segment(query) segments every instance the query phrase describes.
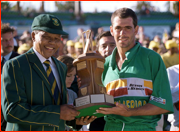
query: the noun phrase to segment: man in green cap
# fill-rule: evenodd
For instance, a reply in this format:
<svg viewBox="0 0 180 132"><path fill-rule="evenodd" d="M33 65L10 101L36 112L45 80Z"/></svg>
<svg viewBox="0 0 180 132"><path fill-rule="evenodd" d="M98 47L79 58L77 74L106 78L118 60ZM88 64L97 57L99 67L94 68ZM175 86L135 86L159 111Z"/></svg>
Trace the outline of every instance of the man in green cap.
<svg viewBox="0 0 180 132"><path fill-rule="evenodd" d="M7 123L6 131L64 131L66 121L71 121L71 125L75 126L75 124L80 125L85 125L89 123L95 119L92 116L89 120L88 117L74 120L79 113L73 106L67 105L67 96L65 80L66 78L67 69L65 65L52 56L57 50L61 43L61 35L69 35L63 31L61 23L59 19L55 16L47 14L41 14L34 18L32 25L32 33L33 47L26 53L6 62L3 68L1 79L1 101L3 114L5 119Z"/></svg>

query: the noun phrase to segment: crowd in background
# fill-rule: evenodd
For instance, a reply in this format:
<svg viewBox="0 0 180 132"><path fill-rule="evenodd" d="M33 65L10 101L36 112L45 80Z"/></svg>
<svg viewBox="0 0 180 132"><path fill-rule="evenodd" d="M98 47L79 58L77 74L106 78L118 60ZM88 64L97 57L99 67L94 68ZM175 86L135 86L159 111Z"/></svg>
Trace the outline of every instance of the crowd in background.
<svg viewBox="0 0 180 132"><path fill-rule="evenodd" d="M153 39L151 40L148 36L148 35L144 33L144 29L142 25L141 27L140 25L138 33L136 36L136 41L140 42L142 46L153 50L161 55L164 62L167 68L171 66L179 63L179 23L177 23L174 30L170 33L164 32L162 37L161 39L159 35L155 35ZM62 38L61 43L62 41L62 46L58 50L55 55L55 57L61 56L66 54L74 58L75 58L79 57L77 56L83 53L83 48L82 33L84 32L83 28L78 28L77 31L77 37L73 39L75 40L70 40L67 38ZM14 51L20 54L22 54L29 50L33 45L33 42L31 38L31 32L27 30L25 30L20 36L18 33L17 29L10 25L13 31L14 30L13 34L14 40ZM93 49L91 50L95 51L97 50L96 37L104 31L103 27L99 27L97 30L97 34L94 34L94 31L92 30L91 34ZM84 35L83 34L85 40L85 33Z"/></svg>
<svg viewBox="0 0 180 132"><path fill-rule="evenodd" d="M144 33L144 29L142 25L141 27L140 25L138 34L136 36L136 41L139 41L143 47L145 47L151 49L160 54L167 68L173 65L178 64L179 64L179 38L178 31L179 33L179 23L175 24L175 28L172 33L170 33L164 32L162 38L159 38L161 37L157 35L156 34L152 40ZM83 28L78 28L77 31L77 37L73 39L75 40L70 40L66 38L62 38L61 43L62 41L62 46L58 50L54 56L57 57L62 55L66 55L66 54L74 58L76 58L81 54L83 53L83 48L82 33L84 32ZM29 50L33 45L32 39L31 38L31 34L29 30L24 31L22 35L18 35L17 32L17 28L16 30L13 26L12 29L14 29L14 34L13 32L14 38L14 51L20 53L18 54L22 54ZM92 30L91 35L93 48L92 51L96 51L97 49L96 39L98 35L99 34L100 34L104 31L103 27L99 27L96 35ZM85 33L84 35L83 34L85 40Z"/></svg>

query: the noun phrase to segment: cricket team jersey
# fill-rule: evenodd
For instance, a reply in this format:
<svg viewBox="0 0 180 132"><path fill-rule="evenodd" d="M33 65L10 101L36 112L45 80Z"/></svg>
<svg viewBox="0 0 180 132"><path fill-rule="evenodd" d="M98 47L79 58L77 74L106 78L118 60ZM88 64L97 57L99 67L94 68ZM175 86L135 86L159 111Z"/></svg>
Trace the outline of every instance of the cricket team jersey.
<svg viewBox="0 0 180 132"><path fill-rule="evenodd" d="M173 112L173 106L171 93L168 79L167 75L166 68L159 54L158 54L152 50L143 47L137 42L135 46L125 53L127 59L123 63L121 70L118 69L116 62L116 58L117 48L115 48L112 54L108 57L106 59L104 66L104 71L102 75L102 82L106 88L107 94L114 96L114 101L125 105L129 108L134 108L142 106L148 103L150 103L154 105L170 111L170 113ZM126 124L135 124L146 125L151 128L156 126L157 122L161 117L161 115L147 116L136 116L126 117L118 115L107 115L105 118L106 121L110 121L118 123L118 122L122 122Z"/></svg>

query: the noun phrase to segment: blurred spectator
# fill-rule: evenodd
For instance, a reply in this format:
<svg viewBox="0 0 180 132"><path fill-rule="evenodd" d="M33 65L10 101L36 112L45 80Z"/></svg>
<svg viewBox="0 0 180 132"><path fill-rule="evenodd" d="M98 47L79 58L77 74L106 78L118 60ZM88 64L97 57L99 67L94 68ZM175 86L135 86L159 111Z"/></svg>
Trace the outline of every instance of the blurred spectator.
<svg viewBox="0 0 180 132"><path fill-rule="evenodd" d="M99 27L97 31L97 35L96 33L95 38L100 34L103 32L104 32L104 31L103 27Z"/></svg>
<svg viewBox="0 0 180 132"><path fill-rule="evenodd" d="M170 37L166 30L165 30L163 34L162 41L165 45L166 41L168 41Z"/></svg>
<svg viewBox="0 0 180 132"><path fill-rule="evenodd" d="M176 23L175 28L172 33L173 40L175 40L178 45L179 43L179 23L180 22Z"/></svg>
<svg viewBox="0 0 180 132"><path fill-rule="evenodd" d="M63 44L64 45L62 50L63 50L62 54L63 53L62 55L64 55L68 54L67 47L66 42L67 44L68 38L62 38L61 40Z"/></svg>
<svg viewBox="0 0 180 132"><path fill-rule="evenodd" d="M75 58L76 58L76 55L74 45L75 44L72 40L68 40L66 44L68 53L67 55L72 57Z"/></svg>
<svg viewBox="0 0 180 132"><path fill-rule="evenodd" d="M23 39L30 38L31 37L31 33L27 30L25 30L22 35L23 36L20 36L21 41Z"/></svg>
<svg viewBox="0 0 180 132"><path fill-rule="evenodd" d="M156 35L153 40L158 43L161 44L161 37L160 39L159 35Z"/></svg>
<svg viewBox="0 0 180 132"><path fill-rule="evenodd" d="M91 39L94 40L95 40L95 35L93 30L91 29L90 28L91 32Z"/></svg>
<svg viewBox="0 0 180 132"><path fill-rule="evenodd" d="M150 41L149 46L148 48L155 51L156 52L158 52L159 46L160 44L159 43L154 41Z"/></svg>
<svg viewBox="0 0 180 132"><path fill-rule="evenodd" d="M24 43L24 44L19 47L17 51L20 55L21 54L25 53L31 48L29 44Z"/></svg>
<svg viewBox="0 0 180 132"><path fill-rule="evenodd" d="M77 35L79 35L75 38L75 42L77 42L82 38L82 34L84 30L82 28L78 28L77 31Z"/></svg>
<svg viewBox="0 0 180 132"><path fill-rule="evenodd" d="M163 44L160 44L159 48L158 53L161 55L167 52L167 50L165 46L165 44L161 43Z"/></svg>
<svg viewBox="0 0 180 132"><path fill-rule="evenodd" d="M142 44L145 39L144 28L141 26L140 25L138 33L139 37L139 42Z"/></svg>
<svg viewBox="0 0 180 132"><path fill-rule="evenodd" d="M111 55L112 52L116 46L114 38L111 34L110 31L105 31L107 32L103 32L97 36L96 40L97 44L97 51L95 51L101 55L101 56L105 58L106 57L110 55Z"/></svg>
<svg viewBox="0 0 180 132"><path fill-rule="evenodd" d="M16 28L12 26L13 27L10 27L14 29L13 34L14 39L13 37L14 45L14 50L16 53L19 46L18 44L19 38L17 32L17 28Z"/></svg>
<svg viewBox="0 0 180 132"><path fill-rule="evenodd" d="M93 39L92 44L93 48L92 51L96 51L96 41L94 40Z"/></svg>
<svg viewBox="0 0 180 132"><path fill-rule="evenodd" d="M25 38L23 39L19 39L18 46L20 47L22 44L26 43L26 39Z"/></svg>
<svg viewBox="0 0 180 132"><path fill-rule="evenodd" d="M173 114L169 114L168 116L168 120L171 124L170 131L179 131L179 64L177 65L172 66L168 68L167 67L167 72L169 80L171 91L173 102L174 112Z"/></svg>
<svg viewBox="0 0 180 132"><path fill-rule="evenodd" d="M165 42L169 39L169 36L166 31L163 35L162 42L161 39L157 34L154 38L154 41L157 42L159 42L160 46L159 47L158 53L161 55L167 52L167 50L165 46Z"/></svg>
<svg viewBox="0 0 180 132"><path fill-rule="evenodd" d="M75 47L76 58L81 54L83 54L83 44L80 42L76 42L74 47Z"/></svg>
<svg viewBox="0 0 180 132"><path fill-rule="evenodd" d="M144 40L142 44L143 47L148 48L149 46L149 41L148 40Z"/></svg>
<svg viewBox="0 0 180 132"><path fill-rule="evenodd" d="M168 40L165 44L165 46L168 51L161 56L163 60L166 67L167 68L174 65L179 64L179 54L177 52L178 45L177 44L174 40Z"/></svg>
<svg viewBox="0 0 180 132"><path fill-rule="evenodd" d="M31 36L30 38L26 38L25 41L30 47L33 47L33 42Z"/></svg>
<svg viewBox="0 0 180 132"><path fill-rule="evenodd" d="M1 72L2 74L2 69L4 64L6 61L11 59L19 55L19 54L13 51L14 47L13 35L14 29L10 27L11 26L7 23L1 23ZM6 123L7 124L5 120L4 121L4 117L2 111L1 112L1 130L4 131L6 127Z"/></svg>

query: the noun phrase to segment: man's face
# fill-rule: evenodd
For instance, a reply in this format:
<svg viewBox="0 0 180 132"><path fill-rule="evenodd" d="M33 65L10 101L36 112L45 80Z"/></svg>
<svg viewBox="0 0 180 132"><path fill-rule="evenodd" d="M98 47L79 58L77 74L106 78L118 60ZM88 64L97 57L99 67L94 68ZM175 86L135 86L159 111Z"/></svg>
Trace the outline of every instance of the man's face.
<svg viewBox="0 0 180 132"><path fill-rule="evenodd" d="M67 46L67 50L69 54L74 54L75 53L75 49L74 46Z"/></svg>
<svg viewBox="0 0 180 132"><path fill-rule="evenodd" d="M134 29L133 20L131 17L125 18L121 19L123 18L115 17L113 21L113 25L110 28L111 33L114 38L115 39L117 48L119 48L117 47L123 48L127 50L131 49L134 46L135 42L135 35L136 35L138 31L138 27L137 25Z"/></svg>
<svg viewBox="0 0 180 132"><path fill-rule="evenodd" d="M14 46L13 36L12 32L6 32L8 33L1 34L1 53L2 55L6 55L10 53L12 50L13 52Z"/></svg>
<svg viewBox="0 0 180 132"><path fill-rule="evenodd" d="M36 32L32 32L32 38L34 43L34 47L38 53L39 53L44 57L47 59L50 57L57 51L61 44L61 35L57 34L54 34L43 31L37 31L39 32L34 33Z"/></svg>
<svg viewBox="0 0 180 132"><path fill-rule="evenodd" d="M99 45L98 51L101 55L101 56L105 58L106 57L110 55L111 55L111 54L113 50L116 46L115 41L113 37L114 36L105 36L101 38L98 43Z"/></svg>
<svg viewBox="0 0 180 132"><path fill-rule="evenodd" d="M83 54L83 48L75 48L76 55L78 56L82 54Z"/></svg>

